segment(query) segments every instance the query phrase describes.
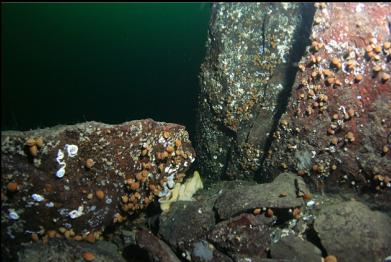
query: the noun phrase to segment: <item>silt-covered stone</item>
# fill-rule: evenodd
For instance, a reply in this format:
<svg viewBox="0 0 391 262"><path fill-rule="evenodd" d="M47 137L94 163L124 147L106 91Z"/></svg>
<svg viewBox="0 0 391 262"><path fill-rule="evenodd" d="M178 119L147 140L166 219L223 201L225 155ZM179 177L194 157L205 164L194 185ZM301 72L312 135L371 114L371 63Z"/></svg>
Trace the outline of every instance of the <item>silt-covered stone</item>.
<svg viewBox="0 0 391 262"><path fill-rule="evenodd" d="M321 243L329 255L333 255L337 257L339 261L384 261L385 258L390 255L391 249L391 218L380 212L371 210L365 205L357 201L347 201L323 207L315 220L314 229L318 234Z"/></svg>

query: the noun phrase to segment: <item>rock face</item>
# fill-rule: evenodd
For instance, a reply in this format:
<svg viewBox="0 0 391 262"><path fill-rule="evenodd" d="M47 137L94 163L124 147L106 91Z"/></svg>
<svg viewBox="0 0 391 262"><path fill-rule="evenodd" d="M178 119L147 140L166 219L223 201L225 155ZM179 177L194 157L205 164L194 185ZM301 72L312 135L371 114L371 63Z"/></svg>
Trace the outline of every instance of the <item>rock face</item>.
<svg viewBox="0 0 391 262"><path fill-rule="evenodd" d="M287 111L282 117L277 131L273 134L274 140L262 169L265 181L268 174L277 175L284 169L308 175L310 180L320 189L335 190L344 185L349 185L359 189L368 189L380 191L389 191L391 187L391 152L391 83L389 79L391 73L390 20L391 5L387 3L327 3L318 4L311 35L311 45L307 47L306 53L299 64L299 69L293 88Z"/></svg>
<svg viewBox="0 0 391 262"><path fill-rule="evenodd" d="M391 249L391 220L388 216L377 211L371 211L368 207L361 203L356 201L348 201L324 207L315 221L314 228L318 234L322 244L329 254L334 255L338 258L338 261L384 261L385 258L390 255Z"/></svg>
<svg viewBox="0 0 391 262"><path fill-rule="evenodd" d="M99 237L99 233L103 227L126 219L126 213L132 214L147 207L154 199L169 194L169 188L173 187L175 181L181 181L185 172L194 160L195 154L185 130L183 126L158 122L149 119L129 122L119 125L107 125L95 122L89 122L72 126L64 126L26 132L2 131L2 141L1 170L2 182L1 186L2 242L11 245L13 241L23 241L62 234L69 238L85 238L92 241Z"/></svg>
<svg viewBox="0 0 391 262"><path fill-rule="evenodd" d="M311 16L311 9L304 11L305 5L294 3L224 3L213 4L207 44L207 54L201 69L200 83L201 87L199 102L197 145L196 149L201 171L209 180L217 180L223 177L236 178L251 177L259 169L263 152L268 140L268 135L272 130L275 123L275 118L281 114L280 110L284 105L283 101L290 89L292 79L291 72L291 63L298 60L301 54L298 47L293 46L304 41L306 36L303 15Z"/></svg>

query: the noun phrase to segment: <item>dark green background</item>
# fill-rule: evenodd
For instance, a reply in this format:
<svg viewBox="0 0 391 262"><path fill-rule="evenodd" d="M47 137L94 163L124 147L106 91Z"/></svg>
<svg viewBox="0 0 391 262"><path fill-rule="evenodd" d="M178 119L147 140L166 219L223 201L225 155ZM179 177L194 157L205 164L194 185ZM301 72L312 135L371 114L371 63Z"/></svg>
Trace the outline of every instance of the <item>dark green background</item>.
<svg viewBox="0 0 391 262"><path fill-rule="evenodd" d="M1 82L2 102L2 130L15 129L22 130L94 120L109 123L119 123L135 119L152 118L156 120L183 124L193 133L198 86L198 76L205 51L205 47L210 11L210 3L168 3L64 4L18 4L6 3L2 6L2 48L1 52L2 78Z"/></svg>

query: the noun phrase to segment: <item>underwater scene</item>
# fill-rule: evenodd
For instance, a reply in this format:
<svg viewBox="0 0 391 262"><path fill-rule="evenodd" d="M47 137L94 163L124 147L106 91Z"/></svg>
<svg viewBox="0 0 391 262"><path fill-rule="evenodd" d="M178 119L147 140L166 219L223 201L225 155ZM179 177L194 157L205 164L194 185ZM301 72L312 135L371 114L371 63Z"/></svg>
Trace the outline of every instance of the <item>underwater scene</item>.
<svg viewBox="0 0 391 262"><path fill-rule="evenodd" d="M1 3L1 257L3 261L36 262L40 261L197 262L296 262L391 261L391 3L366 3L320 2L312 3L194 3Z"/></svg>

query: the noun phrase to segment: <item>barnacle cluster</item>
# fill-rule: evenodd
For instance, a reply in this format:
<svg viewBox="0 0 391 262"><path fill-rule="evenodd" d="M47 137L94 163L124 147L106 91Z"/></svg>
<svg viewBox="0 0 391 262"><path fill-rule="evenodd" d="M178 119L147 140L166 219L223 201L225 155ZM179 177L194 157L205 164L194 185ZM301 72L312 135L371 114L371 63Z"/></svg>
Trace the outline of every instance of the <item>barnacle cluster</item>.
<svg viewBox="0 0 391 262"><path fill-rule="evenodd" d="M121 207L123 211L131 213L137 210L143 209L149 205L156 198L169 196L171 190L177 182L181 183L186 174L177 172L182 168L189 166L194 160L192 153L183 149L182 142L177 134L167 131L163 131L158 138L159 146L153 147L147 143L143 143L140 147L140 153L138 157L139 167L139 171L132 177L125 179L124 183L128 193L121 196Z"/></svg>

